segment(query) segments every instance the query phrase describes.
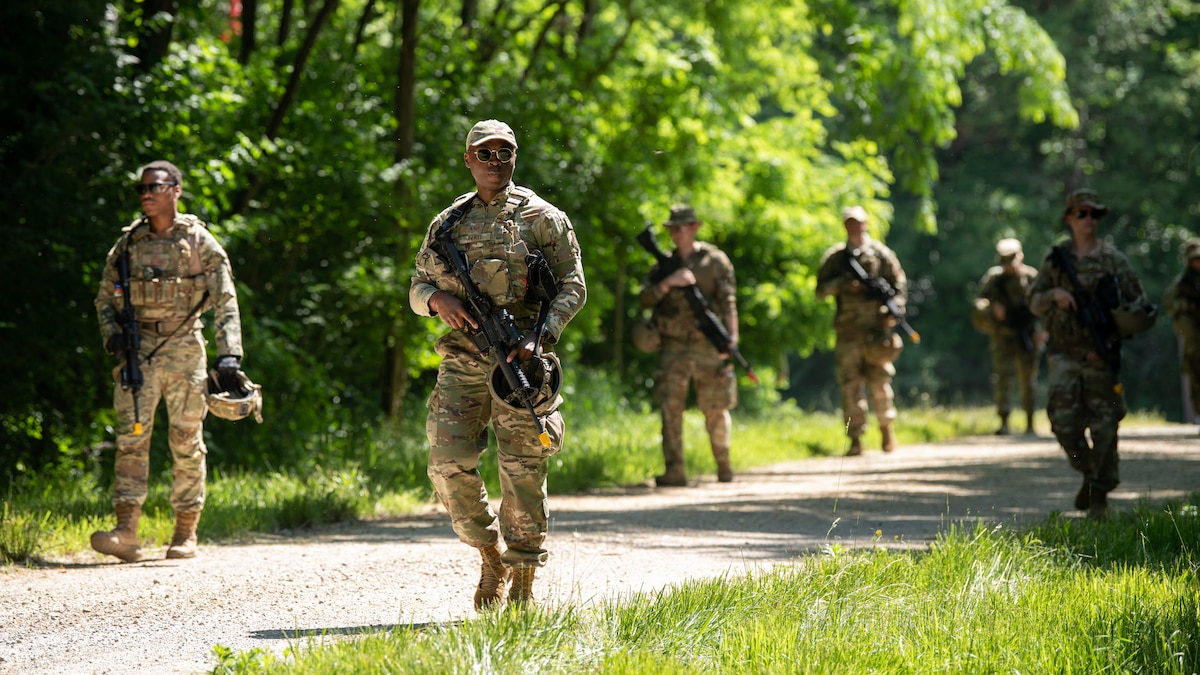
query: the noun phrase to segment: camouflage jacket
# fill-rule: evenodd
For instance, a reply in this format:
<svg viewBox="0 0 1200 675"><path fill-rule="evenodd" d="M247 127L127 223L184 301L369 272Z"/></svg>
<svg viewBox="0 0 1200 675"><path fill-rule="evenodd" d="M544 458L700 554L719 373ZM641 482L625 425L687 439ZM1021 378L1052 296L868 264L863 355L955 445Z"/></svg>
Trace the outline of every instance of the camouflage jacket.
<svg viewBox="0 0 1200 675"><path fill-rule="evenodd" d="M104 341L121 330L117 318L127 298L132 303L137 320L150 335L143 343L143 348L154 349L154 333L161 339L174 332L174 337L186 336L204 327L199 315L210 309L214 310L214 330L219 355L243 356L239 308L232 269L226 252L200 219L191 214L176 214L173 225L163 237L157 237L144 217L125 227L122 235L108 252L95 301L101 335ZM129 253L130 288L120 288L119 259L127 248ZM175 329L199 305L190 324Z"/></svg>
<svg viewBox="0 0 1200 675"><path fill-rule="evenodd" d="M1066 271L1059 268L1049 251L1041 264L1038 275L1029 291L1029 305L1034 314L1042 318L1043 323L1050 336L1049 351L1082 356L1094 349L1094 339L1073 309L1061 310L1053 298L1053 289L1060 288L1074 294L1074 288ZM1148 300L1141 284L1127 257L1111 245L1101 242L1092 254L1079 258L1070 253L1071 244L1069 240L1058 245L1066 247L1073 260L1077 277L1085 292L1095 292L1105 276L1115 277L1119 303L1123 305L1148 304Z"/></svg>
<svg viewBox="0 0 1200 675"><path fill-rule="evenodd" d="M1028 292L1038 273L1037 269L1025 264L1020 264L1016 269L1016 273L1009 275L1004 273L1004 267L999 265L989 268L980 280L977 298L984 299L993 305L1003 305L1006 311L1006 321L996 323L996 336L1003 338L1016 338L1022 328L1031 331L1036 330L1038 324L1028 308ZM1028 319L1025 326L1019 325L1023 314L1029 312Z"/></svg>
<svg viewBox="0 0 1200 675"><path fill-rule="evenodd" d="M865 237L863 245L858 249L850 249L845 242L836 244L824 253L818 273L816 291L817 299L835 296L837 305L834 327L839 339L858 339L890 333L890 315L879 301L868 296L865 288L856 288L853 283L858 279L849 266L848 257L854 256L868 275L886 280L896 292L894 300L901 312L905 309L907 297L907 279L895 254L881 242Z"/></svg>
<svg viewBox="0 0 1200 675"><path fill-rule="evenodd" d="M466 257L472 280L478 289L489 296L498 309L509 309L522 331L531 328L540 309L540 303L526 300L528 270L525 255L539 249L550 265L558 285L558 293L551 302L546 323L546 343L556 343L564 328L586 303L586 288L580 248L572 225L566 214L528 189L511 183L489 203L485 203L476 195L472 197L466 211L453 230L455 243ZM417 253L409 293L410 306L417 315L434 316L428 302L437 290L443 290L465 300L466 292L449 263L442 260L431 247L436 231L454 207L473 193L461 196L434 218ZM473 344L462 330L455 330L442 339L464 345Z"/></svg>
<svg viewBox="0 0 1200 675"><path fill-rule="evenodd" d="M736 290L735 270L727 255L713 244L696 241L692 253L682 262L696 276L696 285L710 308L726 328L737 325ZM666 294L662 293L657 283L650 282L659 275L659 267L656 263L649 272L640 297L642 306L653 307L652 318L656 328L664 338L707 344L708 340L700 329L696 315L681 288L671 288Z"/></svg>

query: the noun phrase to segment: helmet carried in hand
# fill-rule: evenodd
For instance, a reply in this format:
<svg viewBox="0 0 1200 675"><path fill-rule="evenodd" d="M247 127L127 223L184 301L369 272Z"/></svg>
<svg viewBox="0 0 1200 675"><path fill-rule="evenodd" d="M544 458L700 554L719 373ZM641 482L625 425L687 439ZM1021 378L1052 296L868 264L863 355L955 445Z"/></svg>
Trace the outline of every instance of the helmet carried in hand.
<svg viewBox="0 0 1200 675"><path fill-rule="evenodd" d="M258 423L262 423L262 405L261 386L254 383L240 369L237 373L239 388L234 391L224 391L220 385L218 372L215 368L209 370L207 385L206 405L211 413L224 419L235 420L244 419L252 413Z"/></svg>
<svg viewBox="0 0 1200 675"><path fill-rule="evenodd" d="M561 403L560 393L562 385L562 376L561 365L557 356L552 352L547 352L539 357L534 357L519 364L520 369L524 372L533 391L532 401L536 414L546 414L556 408ZM526 411L502 372L498 365L494 365L488 375L488 387L495 401L512 412L525 413Z"/></svg>

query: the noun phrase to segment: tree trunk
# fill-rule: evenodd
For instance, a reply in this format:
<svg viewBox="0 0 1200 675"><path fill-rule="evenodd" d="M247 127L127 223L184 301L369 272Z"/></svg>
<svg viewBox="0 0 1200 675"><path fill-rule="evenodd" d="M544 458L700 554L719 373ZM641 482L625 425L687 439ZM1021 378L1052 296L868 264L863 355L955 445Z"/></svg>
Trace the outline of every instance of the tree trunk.
<svg viewBox="0 0 1200 675"><path fill-rule="evenodd" d="M242 32L240 50L238 60L241 65L247 65L256 47L256 20L258 4L258 0L242 0Z"/></svg>
<svg viewBox="0 0 1200 675"><path fill-rule="evenodd" d="M401 40L394 108L396 123L395 163L399 163L411 158L415 135L415 98L419 0L401 0ZM384 412L389 419L398 419L403 412L402 407L409 380L407 355L405 349L405 336L412 332L407 328L415 318L405 305L394 316L389 334L387 362L390 366L386 372L389 381L384 383ZM413 223L412 218L414 200L412 187L399 177L395 186L397 202L397 254L402 262L412 257L411 247Z"/></svg>
<svg viewBox="0 0 1200 675"><path fill-rule="evenodd" d="M141 4L142 23L137 33L137 43L132 52L138 59L137 69L146 73L168 56L174 25L178 15L178 5L176 0L144 0ZM128 5L134 8L138 5L130 1Z"/></svg>
<svg viewBox="0 0 1200 675"><path fill-rule="evenodd" d="M300 86L307 60L311 54L319 33L337 8L340 0L325 0L321 9L310 25L302 45L296 54L285 90L265 129L265 136L271 140L277 137L288 112ZM245 214L261 188L262 182L262 174L255 174L246 189L242 191L233 210L234 214Z"/></svg>
<svg viewBox="0 0 1200 675"><path fill-rule="evenodd" d="M283 47L289 37L293 11L294 11L294 0L283 0L282 6L280 12L280 23L276 43L278 47Z"/></svg>
<svg viewBox="0 0 1200 675"><path fill-rule="evenodd" d="M614 302L613 349L613 357L614 371L619 376L623 375L625 335L625 320L626 280L628 272L628 265L627 256L618 255L616 276L613 287Z"/></svg>

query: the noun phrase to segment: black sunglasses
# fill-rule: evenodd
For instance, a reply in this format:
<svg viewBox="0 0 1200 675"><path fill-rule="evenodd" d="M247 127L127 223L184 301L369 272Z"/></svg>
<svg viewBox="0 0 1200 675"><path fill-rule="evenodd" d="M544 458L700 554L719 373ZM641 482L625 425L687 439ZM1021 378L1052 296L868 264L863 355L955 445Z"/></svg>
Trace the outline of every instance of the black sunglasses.
<svg viewBox="0 0 1200 675"><path fill-rule="evenodd" d="M177 185L173 182L155 182L153 183L139 183L134 186L135 192L139 195L143 195L147 193L154 193L156 194L166 192L168 188Z"/></svg>
<svg viewBox="0 0 1200 675"><path fill-rule="evenodd" d="M1081 219L1086 218L1090 216L1098 221L1103 218L1106 212L1093 209L1079 209L1074 212L1074 217Z"/></svg>
<svg viewBox="0 0 1200 675"><path fill-rule="evenodd" d="M501 163L509 163L515 157L515 151L508 148L501 148L495 151L485 147L477 150L474 153L477 159L482 162L487 162L491 161L493 157Z"/></svg>

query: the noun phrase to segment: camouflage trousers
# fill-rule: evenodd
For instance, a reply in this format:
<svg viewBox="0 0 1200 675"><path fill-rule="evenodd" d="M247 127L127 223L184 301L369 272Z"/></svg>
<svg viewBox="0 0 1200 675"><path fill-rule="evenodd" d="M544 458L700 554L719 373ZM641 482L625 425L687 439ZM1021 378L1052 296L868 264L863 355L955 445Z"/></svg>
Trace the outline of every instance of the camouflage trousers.
<svg viewBox="0 0 1200 675"><path fill-rule="evenodd" d="M1118 459L1118 423L1127 414L1123 395L1114 391L1115 380L1103 362L1087 360L1078 355L1052 351L1048 356L1048 376L1049 394L1047 412L1053 432L1068 458L1071 467L1083 474L1088 482L1099 490L1110 491L1119 484Z"/></svg>
<svg viewBox="0 0 1200 675"><path fill-rule="evenodd" d="M145 383L137 395L138 416L144 428L141 435L134 435L134 395L120 386L120 367L114 370L114 406L117 417L117 440L113 503L143 505L148 491L149 457L156 410L161 399L165 404L168 423L168 438L172 459L173 480L170 502L175 512L201 510L205 502L206 460L207 449L203 441L202 426L206 413L206 355L200 332L174 337L149 360L140 363ZM163 339L153 333L143 334L143 358Z"/></svg>
<svg viewBox="0 0 1200 675"><path fill-rule="evenodd" d="M1011 392L1015 378L1023 412L1032 414L1036 407L1037 363L1039 353L1036 349L1031 352L1024 349L1018 337L994 337L991 342L991 349L993 372L994 395L997 411L1001 416L1007 416L1012 411L1011 402Z"/></svg>
<svg viewBox="0 0 1200 675"><path fill-rule="evenodd" d="M686 408L689 384L694 384L697 406L703 413L713 455L718 465L728 465L731 442L731 417L729 410L737 406L737 382L732 364L721 358L711 344L694 345L689 342L667 338L664 342L658 369L655 374L655 399L660 406L662 421L662 446L666 472L686 474L683 452L683 414Z"/></svg>
<svg viewBox="0 0 1200 675"><path fill-rule="evenodd" d="M848 437L857 438L863 434L867 424L868 402L881 426L895 419L897 414L894 404L894 393L890 382L896 371L891 361L882 362L867 356L872 351L866 343L852 340L838 339L835 351L835 377L840 386L842 406Z"/></svg>
<svg viewBox="0 0 1200 675"><path fill-rule="evenodd" d="M547 562L548 552L544 547L548 522L546 487L549 458L561 450L565 425L558 408L563 400L560 395L535 407L550 437L550 447L544 448L538 440L536 426L527 410L511 407L493 398L486 383L493 361L456 350L444 353L436 384L429 398L426 431L430 447L428 474L460 540L473 547L494 546L502 535L507 548L502 557L507 565L521 567L541 567ZM478 465L482 453L487 450L489 423L497 440L501 497L498 513L492 509Z"/></svg>

